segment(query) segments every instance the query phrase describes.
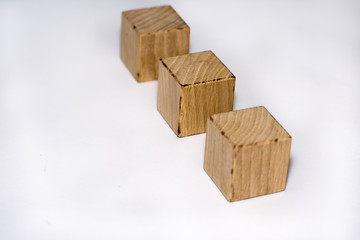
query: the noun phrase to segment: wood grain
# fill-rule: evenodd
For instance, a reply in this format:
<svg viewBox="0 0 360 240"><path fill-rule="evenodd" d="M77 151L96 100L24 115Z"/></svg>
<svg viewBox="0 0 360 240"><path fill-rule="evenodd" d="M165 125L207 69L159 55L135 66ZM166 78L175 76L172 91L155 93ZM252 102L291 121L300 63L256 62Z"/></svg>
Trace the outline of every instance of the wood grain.
<svg viewBox="0 0 360 240"><path fill-rule="evenodd" d="M200 84L189 85L181 87L181 95L180 118L179 122L180 122L179 136L187 136L205 132L206 128L206 121L209 116L216 113L227 112L233 110L233 101L235 82L235 78L228 78L230 79L207 82Z"/></svg>
<svg viewBox="0 0 360 240"><path fill-rule="evenodd" d="M212 115L208 120L207 127L206 145L204 163L204 169L208 174L224 195L228 201L235 201L281 191L285 189L287 176L291 143L291 137L286 131L264 107L253 108ZM224 151L228 151L228 147L224 147L223 140L232 146L232 153L230 158L228 153L224 154ZM220 172L223 174L215 174L214 171ZM227 167L231 163L231 170ZM225 168L220 171L219 168ZM218 134L222 137L219 139Z"/></svg>
<svg viewBox="0 0 360 240"><path fill-rule="evenodd" d="M129 70L135 79L138 79L137 72L138 74L138 37L136 31L135 32L131 23L126 16L126 12L122 12L121 32L121 36L120 55L122 60Z"/></svg>
<svg viewBox="0 0 360 240"><path fill-rule="evenodd" d="M163 60L164 62L176 77L178 82L183 86L209 82L234 78L233 74L229 71L226 67L216 56L212 51L206 51L181 56L173 57L169 57Z"/></svg>
<svg viewBox="0 0 360 240"><path fill-rule="evenodd" d="M165 5L163 6L145 8L126 11L124 13L128 19L131 19L131 21L135 27L136 31L140 34L148 33L152 33L160 31L167 31L172 30L178 28L184 28L189 27L180 16L176 12L170 5Z"/></svg>
<svg viewBox="0 0 360 240"><path fill-rule="evenodd" d="M175 80L171 74L169 74L168 70L163 64L160 64L159 67L158 93L157 98L157 110L161 113L163 117L174 132L178 133L179 129L180 100L181 87Z"/></svg>
<svg viewBox="0 0 360 240"><path fill-rule="evenodd" d="M158 99L158 109L175 133L180 137L206 132L206 120L209 115L222 112L231 111L233 107L233 101L235 82L235 77L221 62L211 51L208 51L199 53L189 54L161 59L161 63L159 68L162 73L159 76ZM180 94L174 94L174 83L180 88Z"/></svg>
<svg viewBox="0 0 360 240"><path fill-rule="evenodd" d="M258 142L273 141L283 139L288 139L290 136L286 131L275 119L267 110L264 106L254 108L246 109L239 111L235 111L229 112L225 114L216 114L212 116L214 123L221 127L221 130L225 132L225 137L229 138L233 145L240 145L255 144Z"/></svg>
<svg viewBox="0 0 360 240"><path fill-rule="evenodd" d="M161 6L157 7L126 11L122 13L121 42L121 58L132 74L137 81L141 82L158 79L159 58L174 56L188 53L189 49L189 41L190 29L180 16L175 11L171 6Z"/></svg>
<svg viewBox="0 0 360 240"><path fill-rule="evenodd" d="M231 179L232 161L231 161L233 154L233 145L225 138L223 136L212 121L208 121L206 132L205 154L204 169L210 177L218 187L227 200L232 198Z"/></svg>

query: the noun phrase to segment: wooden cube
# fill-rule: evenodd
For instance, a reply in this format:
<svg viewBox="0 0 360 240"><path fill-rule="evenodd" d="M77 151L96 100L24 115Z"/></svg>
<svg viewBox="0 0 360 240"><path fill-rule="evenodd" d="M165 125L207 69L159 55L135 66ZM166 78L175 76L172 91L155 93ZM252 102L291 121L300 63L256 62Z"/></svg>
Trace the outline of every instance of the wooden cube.
<svg viewBox="0 0 360 240"><path fill-rule="evenodd" d="M257 107L247 109L217 114L210 116L207 123L204 169L228 201L235 201L281 191L285 190L288 169L291 141L291 137L286 131L264 107Z"/></svg>
<svg viewBox="0 0 360 240"><path fill-rule="evenodd" d="M157 108L177 136L181 137L205 132L206 128L206 121L209 115L222 112L231 111L233 107L233 98L235 82L235 77L211 51L207 51L184 55L160 59Z"/></svg>
<svg viewBox="0 0 360 240"><path fill-rule="evenodd" d="M158 79L158 66L160 58L179 55L188 53L189 49L189 39L190 29L188 26L175 11L170 5L150 8L140 9L122 12L121 37L121 45L120 54L122 60L136 80L140 82Z"/></svg>

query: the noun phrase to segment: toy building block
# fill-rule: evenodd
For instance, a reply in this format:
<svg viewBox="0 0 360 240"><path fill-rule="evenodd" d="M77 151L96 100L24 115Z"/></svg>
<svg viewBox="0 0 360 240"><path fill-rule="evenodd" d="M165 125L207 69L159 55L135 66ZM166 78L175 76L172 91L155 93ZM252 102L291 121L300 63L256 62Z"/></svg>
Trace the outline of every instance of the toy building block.
<svg viewBox="0 0 360 240"><path fill-rule="evenodd" d="M247 109L217 114L210 116L207 122L205 155L204 164L204 169L228 201L235 201L281 191L285 190L288 169L291 141L291 137L286 131L264 107L257 107Z"/></svg>
<svg viewBox="0 0 360 240"><path fill-rule="evenodd" d="M217 113L231 111L233 107L233 98L235 82L235 77L211 51L207 51L196 53L183 55L174 57L164 58L160 60L159 69L158 95L157 104L158 110L177 136L181 137L205 132L206 128L206 121L209 115Z"/></svg>
<svg viewBox="0 0 360 240"><path fill-rule="evenodd" d="M190 28L176 12L171 6L161 6L158 7L139 9L122 12L121 37L121 43L120 54L122 60L136 80L140 82L158 79L158 66L160 58L181 55L189 52L189 40Z"/></svg>

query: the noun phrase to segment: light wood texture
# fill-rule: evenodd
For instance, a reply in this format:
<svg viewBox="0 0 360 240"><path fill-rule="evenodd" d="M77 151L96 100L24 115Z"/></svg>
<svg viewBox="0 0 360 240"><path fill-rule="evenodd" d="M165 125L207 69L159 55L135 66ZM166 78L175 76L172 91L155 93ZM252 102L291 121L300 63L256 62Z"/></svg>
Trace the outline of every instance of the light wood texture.
<svg viewBox="0 0 360 240"><path fill-rule="evenodd" d="M190 29L188 26L175 11L171 6L162 6L156 7L126 11L122 13L121 38L120 56L126 66L137 81L141 82L158 79L159 58L181 55L189 52L189 41Z"/></svg>
<svg viewBox="0 0 360 240"><path fill-rule="evenodd" d="M212 121L208 121L206 132L205 155L204 168L205 170L227 199L231 199L231 195L232 191L231 186L231 172L233 165L231 160L233 156L233 145L225 138Z"/></svg>
<svg viewBox="0 0 360 240"><path fill-rule="evenodd" d="M175 76L177 81L184 86L189 85L209 82L221 80L225 80L230 78L234 78L233 74L229 71L226 67L216 56L212 51L204 51L200 52L176 57L169 57L163 60L163 61Z"/></svg>
<svg viewBox="0 0 360 240"><path fill-rule="evenodd" d="M291 137L286 131L264 107L257 107L241 110L218 114L210 116L207 123L205 155L204 162L204 169L220 190L228 201L235 201L281 191L285 190L287 176L291 143Z"/></svg>
<svg viewBox="0 0 360 240"><path fill-rule="evenodd" d="M181 86L175 81L173 77L169 72L167 68L163 64L160 64L159 67L158 93L157 104L158 111L160 112L171 128L175 133L178 133L179 129L180 100Z"/></svg>
<svg viewBox="0 0 360 240"><path fill-rule="evenodd" d="M177 136L182 137L205 132L206 128L206 121L208 116L217 113L231 111L233 107L233 98L235 83L235 77L221 62L211 51L189 54L161 59L159 69L158 100L157 106L159 111Z"/></svg>
<svg viewBox="0 0 360 240"><path fill-rule="evenodd" d="M135 78L136 79L138 79L137 73L138 73L138 42L138 37L136 32L133 28L132 24L128 19L125 12L122 13L121 32L121 38L120 55L122 60L127 67L131 73Z"/></svg>

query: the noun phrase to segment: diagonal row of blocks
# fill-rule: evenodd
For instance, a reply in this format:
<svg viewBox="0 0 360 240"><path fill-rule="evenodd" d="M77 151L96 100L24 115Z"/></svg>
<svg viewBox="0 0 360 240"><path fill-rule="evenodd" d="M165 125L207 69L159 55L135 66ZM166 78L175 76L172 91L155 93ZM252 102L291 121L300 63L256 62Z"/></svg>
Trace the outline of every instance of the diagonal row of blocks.
<svg viewBox="0 0 360 240"><path fill-rule="evenodd" d="M121 58L135 79L140 82L158 79L158 88L157 109L177 136L181 137L206 132L206 140L204 164L204 169L220 190L228 201L235 201L285 190L288 169L291 141L291 137L286 131L264 107L258 107L233 111L233 103L235 84L235 76L216 56L213 52L207 51L189 54L189 44L190 28L171 6L156 7L126 11L122 13L121 38Z"/></svg>

